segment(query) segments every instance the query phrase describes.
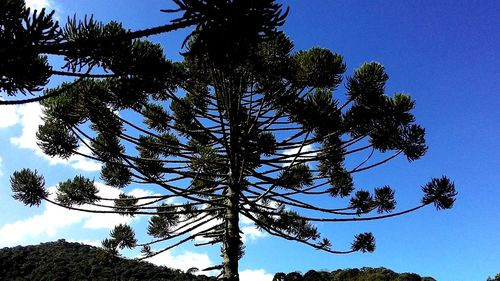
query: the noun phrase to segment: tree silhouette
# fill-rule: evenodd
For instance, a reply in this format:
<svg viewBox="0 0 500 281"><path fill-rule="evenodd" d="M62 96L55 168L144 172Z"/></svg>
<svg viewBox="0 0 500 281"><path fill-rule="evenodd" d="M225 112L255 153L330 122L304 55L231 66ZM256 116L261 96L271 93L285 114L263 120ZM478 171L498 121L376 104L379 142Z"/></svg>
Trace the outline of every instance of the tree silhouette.
<svg viewBox="0 0 500 281"><path fill-rule="evenodd" d="M494 278L489 277L488 276L487 281L496 281L500 280L500 273L498 274L496 274Z"/></svg>
<svg viewBox="0 0 500 281"><path fill-rule="evenodd" d="M360 269L350 269L338 270L330 272L326 271L317 272L313 270L309 271L302 276L299 272L294 272L286 274L281 272L274 275L273 281L303 280L304 281L324 281L328 280L337 281L352 281L356 280L384 281L389 280L404 281L435 281L435 279L431 277L422 277L414 273L397 273L389 269L383 268L374 268L364 267Z"/></svg>
<svg viewBox="0 0 500 281"><path fill-rule="evenodd" d="M244 254L239 221L242 215L253 221L261 231L331 253L372 252L376 247L372 233L357 234L349 250L333 249L330 240L319 233L313 222L336 222L376 220L402 215L432 204L438 209L452 208L456 194L454 185L447 177L435 178L423 186L424 197L417 207L396 212L395 191L388 186L374 188L373 192L354 188L353 174L379 166L402 154L410 161L420 159L427 150L423 128L417 124L411 111L416 103L406 94L385 95L385 86L388 76L380 63L366 63L346 78L346 94L334 99L333 94L344 80L346 66L341 55L322 48L294 52L291 40L279 30L288 12L272 0L245 1L241 0L173 0L179 9L164 12L183 14L167 25L140 31L127 31L117 22L101 23L89 17L81 21L72 19L61 29L46 12L29 14L22 1L9 0L1 4L6 16L1 16L1 65L10 67L11 71L2 73L0 87L10 95L31 93L43 88L51 75L75 76L75 81L64 83L32 99L0 101L7 104L41 101L44 109L44 123L37 132L38 144L47 155L65 158L78 154L102 163L101 178L106 184L118 188L141 185L154 186L162 194L135 198L124 193L117 198L101 198L92 180L78 176L60 183L54 196L46 190L43 177L35 171L24 169L13 174L11 180L14 197L28 205L39 205L43 200L70 209L88 212L150 216L148 231L152 241L137 241L133 229L125 224L117 226L102 246L117 255L120 249L140 247L145 259L202 236L207 241L195 245L221 244L222 264L209 269L220 269L225 280L238 280L238 260ZM183 62L173 62L165 59L161 46L139 38L171 31L188 26L195 26L185 42ZM315 203L318 196L340 199L349 198L343 208L330 208ZM65 72L53 71L45 54L61 55L65 61ZM354 164L345 159L366 153L366 159ZM77 149L86 146L92 153L84 155ZM161 250L152 250L152 245L162 245ZM35 71L26 73L31 66Z"/></svg>

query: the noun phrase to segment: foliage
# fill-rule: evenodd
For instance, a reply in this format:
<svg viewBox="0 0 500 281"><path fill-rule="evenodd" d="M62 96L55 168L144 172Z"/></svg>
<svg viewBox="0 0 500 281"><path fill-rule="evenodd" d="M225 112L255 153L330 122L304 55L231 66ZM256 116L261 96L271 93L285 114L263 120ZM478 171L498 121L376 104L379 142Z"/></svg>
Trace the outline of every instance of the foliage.
<svg viewBox="0 0 500 281"><path fill-rule="evenodd" d="M197 276L174 269L155 265L145 262L134 261L116 257L106 259L102 249L78 243L72 243L62 240L55 242L43 243L39 245L20 247L6 248L0 249L0 275L3 280L75 280L125 280L129 281L148 280L183 281L206 281L216 279L212 277Z"/></svg>
<svg viewBox="0 0 500 281"><path fill-rule="evenodd" d="M496 274L494 278L489 277L488 276L487 281L499 281L500 279L500 273L498 274Z"/></svg>
<svg viewBox="0 0 500 281"><path fill-rule="evenodd" d="M31 13L30 9L26 9L23 1L14 1L9 0L0 2L0 10L3 14L0 18L0 45L3 48L8 48L20 50L28 46L58 43L58 38L59 28L58 23L53 20L54 12L48 13L44 10L37 12ZM0 55L0 89L5 90L8 95L12 95L19 91L22 93L28 93L41 90L43 86L47 83L50 76L50 67L47 60L47 56L28 51L24 52L19 52L15 55L8 56Z"/></svg>
<svg viewBox="0 0 500 281"><path fill-rule="evenodd" d="M431 277L422 277L414 273L396 273L393 271L382 267L375 268L364 267L360 269L340 269L332 272L324 271L317 271L311 270L303 275L298 272L294 272L286 274L284 273L276 273L272 281L348 281L435 281L435 279Z"/></svg>
<svg viewBox="0 0 500 281"><path fill-rule="evenodd" d="M33 171L27 169L22 169L22 170L14 172L12 176L10 181L12 190L14 194L13 198L22 202L26 205L32 206L34 205L38 206L44 198L46 198L49 194L45 189L45 181L42 175L38 175L37 170Z"/></svg>
<svg viewBox="0 0 500 281"><path fill-rule="evenodd" d="M194 275L189 272L197 272L197 267L190 268L186 273L166 267L153 265L149 263L136 261L115 257L104 258L102 249L78 243L67 242L61 239L56 242L43 243L38 245L13 247L0 249L0 275L3 280L130 280L204 281L215 280L215 278L201 275ZM347 269L331 271L320 271L310 270L303 274L298 272L284 273L278 273L274 275L273 281L389 281L436 281L431 277L422 277L413 273L397 273L385 268L371 268L365 267L360 269ZM497 280L500 275L496 275L495 279L490 278L487 280Z"/></svg>
<svg viewBox="0 0 500 281"><path fill-rule="evenodd" d="M355 235L349 250L333 249L331 241L317 230L314 222L367 221L399 216L432 204L438 209L451 209L457 195L453 182L446 177L434 178L422 188L424 197L416 207L395 212L395 192L390 186L374 187L372 192L355 186L353 175L381 165L402 154L411 162L421 158L427 150L424 128L417 124L412 111L416 103L409 95L400 93L390 95L385 92L385 85L389 78L382 63L366 62L345 79L346 63L341 55L323 48L295 51L292 41L280 29L289 10L272 0L173 0L179 9L164 12L183 14L166 25L138 31L128 31L118 22L102 23L86 16L83 20L71 19L61 28L49 16L32 15L32 22L26 18L30 13L21 0L9 0L1 4L8 17L1 21L0 39L8 43L1 50L0 63L23 68L10 62L19 55L42 66L29 77L20 77L18 72L2 72L0 87L10 95L42 89L51 75L65 75L76 79L49 90L35 99L43 102L44 122L37 134L39 146L47 155L65 158L81 153L79 146L86 146L91 152L84 156L102 163L101 178L106 184L121 189L142 184L162 189L161 195L134 198L124 194L117 198L101 198L92 180L79 176L58 184L55 199L45 190L43 178L30 170L13 173L11 180L15 198L28 205L39 205L42 199L75 210L95 212L92 206L123 215L150 215L148 231L152 241L137 241L133 229L125 225L118 225L103 242L103 247L116 256L122 248L142 247L145 259L198 237L210 239L206 244L221 244L223 263L217 266L227 280L238 280L238 259L244 255L239 223L240 216L248 217L261 231L332 253L371 252L375 250L375 237L369 232ZM140 38L145 36L167 32L188 26L195 26L185 42L183 61L173 62L165 57L161 46ZM43 58L47 55L63 56L65 72L55 71ZM339 207L315 205L318 194L332 200L348 198L348 202ZM342 96L340 85L345 81L346 92ZM161 245L162 249L153 251L151 245ZM358 161L363 153L368 154L364 160ZM0 101L3 105L17 101Z"/></svg>

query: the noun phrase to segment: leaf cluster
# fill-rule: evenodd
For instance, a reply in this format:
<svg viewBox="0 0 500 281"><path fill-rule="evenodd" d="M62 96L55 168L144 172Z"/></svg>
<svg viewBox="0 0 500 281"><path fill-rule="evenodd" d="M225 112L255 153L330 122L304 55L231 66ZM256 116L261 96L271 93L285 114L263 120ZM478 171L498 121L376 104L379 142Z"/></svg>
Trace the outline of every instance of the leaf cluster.
<svg viewBox="0 0 500 281"><path fill-rule="evenodd" d="M61 40L58 22L54 20L54 11L47 13L44 8L40 11L36 10L32 12L30 8L26 8L24 0L6 0L0 2L0 45L3 50L18 50L11 55L0 55L0 90L7 92L8 95L14 95L17 91L26 94L42 90L49 80L51 67L48 62L46 56L38 54L35 49L36 45L52 44L57 43Z"/></svg>
<svg viewBox="0 0 500 281"><path fill-rule="evenodd" d="M43 200L47 198L49 194L45 187L45 181L43 176L39 175L37 171L33 171L28 169L22 169L22 170L14 172L10 179L11 188L13 193L14 193L13 198L22 202L26 205L33 206L39 206Z"/></svg>
<svg viewBox="0 0 500 281"><path fill-rule="evenodd" d="M209 1L201 0L173 0L178 6L179 10L164 10L168 12L184 11L183 16L173 22L198 22L196 28L186 40L189 44L188 52L191 56L204 57L219 67L230 67L248 59L248 55L252 53L265 36L276 32L276 28L283 25L289 9L282 11L282 5L270 0L240 1L222 0Z"/></svg>

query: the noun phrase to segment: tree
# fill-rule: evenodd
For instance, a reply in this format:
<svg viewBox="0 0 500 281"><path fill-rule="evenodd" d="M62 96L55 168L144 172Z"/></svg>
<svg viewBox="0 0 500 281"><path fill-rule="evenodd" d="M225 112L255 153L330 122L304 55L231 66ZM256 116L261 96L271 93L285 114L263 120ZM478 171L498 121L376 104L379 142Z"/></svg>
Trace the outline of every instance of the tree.
<svg viewBox="0 0 500 281"><path fill-rule="evenodd" d="M216 277L197 276L174 269L161 266L156 266L150 263L114 257L111 262L104 262L99 258L102 249L87 245L67 242L61 239L59 241L21 247L5 248L0 249L0 275L3 280L114 280L189 281L215 281Z"/></svg>
<svg viewBox="0 0 500 281"><path fill-rule="evenodd" d="M291 272L287 274L284 280L287 281L303 281L303 277L301 273L297 272Z"/></svg>
<svg viewBox="0 0 500 281"><path fill-rule="evenodd" d="M400 274L396 280L399 281L420 281L422 280L420 276L418 274L412 273L402 273L404 274Z"/></svg>
<svg viewBox="0 0 500 281"><path fill-rule="evenodd" d="M294 272L287 274L281 272L275 274L273 281L295 280L312 281L324 281L328 280L337 281L384 281L399 280L431 281L436 280L431 277L421 277L417 274L413 273L405 273L399 274L389 269L383 268L374 268L364 267L360 269L355 268L353 269L341 269L330 272L325 271L317 272L313 270L309 270L303 277L299 272Z"/></svg>
<svg viewBox="0 0 500 281"><path fill-rule="evenodd" d="M305 273L303 277L304 281L329 281L329 278L328 278L330 274L328 272L322 271L318 272L314 270L309 270L309 271Z"/></svg>
<svg viewBox="0 0 500 281"><path fill-rule="evenodd" d="M500 280L500 273L498 274L496 274L494 278L489 277L488 276L487 281L496 281Z"/></svg>
<svg viewBox="0 0 500 281"><path fill-rule="evenodd" d="M282 272L279 272L275 274L272 281L284 281L286 276L286 274Z"/></svg>
<svg viewBox="0 0 500 281"><path fill-rule="evenodd" d="M102 245L113 254L118 254L120 249L140 247L145 259L198 237L210 239L204 244L221 244L222 264L209 269L221 269L225 280L238 280L238 261L243 254L239 223L240 215L251 219L261 231L331 253L372 252L376 247L372 233L357 234L349 250L333 249L330 240L319 233L314 223L376 220L402 215L432 204L439 210L453 207L456 194L453 182L445 177L435 178L422 187L424 195L420 204L414 208L394 212L396 205L395 192L390 186L376 187L373 192L354 188L353 174L379 166L402 154L411 162L418 159L426 153L425 130L417 124L411 111L416 103L406 94L386 95L384 87L388 77L383 66L374 62L364 64L346 79L346 97L334 98L333 93L343 81L346 66L341 55L322 48L294 52L291 40L277 28L284 24L288 10L271 0L244 1L240 0L173 0L179 8L168 12L182 12L182 16L164 26L141 31L126 31L117 21L104 24L87 17L84 21L71 20L62 28L43 12L29 17L23 2L10 0L1 4L9 16L3 17L0 41L6 43L0 63L18 69L28 66L17 61L28 62L39 70L27 74L17 71L3 73L0 87L9 94L28 93L41 89L51 75L65 75L77 77L75 81L62 84L33 99L2 103L42 102L45 116L37 134L39 145L47 155L65 158L78 154L102 162L101 179L111 186L122 189L132 185L153 185L162 189L162 195L136 198L124 193L118 198L100 198L93 180L80 176L61 182L54 196L46 190L43 176L28 168L14 173L11 178L13 196L27 205L38 205L44 201L78 211L150 216L148 232L152 241L138 242L130 225L118 225ZM191 26L196 26L185 42L183 62L171 62L164 57L161 46L138 38ZM349 199L344 208L331 208L314 204L317 196ZM43 54L56 54L64 57L66 72L54 72ZM366 159L354 165L347 165L346 157L367 152ZM92 154L82 154L77 148L84 145ZM162 245L162 250L152 250L151 245Z"/></svg>

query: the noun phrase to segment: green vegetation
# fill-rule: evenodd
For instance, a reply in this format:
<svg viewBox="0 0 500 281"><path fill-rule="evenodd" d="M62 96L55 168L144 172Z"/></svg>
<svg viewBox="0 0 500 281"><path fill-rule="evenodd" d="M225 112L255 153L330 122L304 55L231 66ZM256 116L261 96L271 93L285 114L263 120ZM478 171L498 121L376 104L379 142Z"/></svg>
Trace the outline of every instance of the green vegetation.
<svg viewBox="0 0 500 281"><path fill-rule="evenodd" d="M318 271L310 270L303 275L297 272L287 273L289 274L278 273L274 276L273 281L437 281L431 277L422 277L414 273L402 273L400 274L388 269L382 267L375 268L364 267L360 269L350 269L338 270L330 272L326 271Z"/></svg>
<svg viewBox="0 0 500 281"><path fill-rule="evenodd" d="M487 281L500 281L500 273L496 274L494 278L489 277L488 276Z"/></svg>
<svg viewBox="0 0 500 281"><path fill-rule="evenodd" d="M177 270L151 264L147 262L129 260L111 256L99 248L78 243L71 243L63 240L24 247L20 246L0 249L0 280L45 280L49 281L78 280L125 280L129 281L138 280L200 281L216 280L212 277L198 276Z"/></svg>
<svg viewBox="0 0 500 281"><path fill-rule="evenodd" d="M181 281L214 281L216 277L199 276L191 274L191 269L186 273L179 270L151 264L147 262L131 260L111 256L101 249L92 246L60 240L56 242L43 243L39 245L21 246L0 249L0 280L48 280L53 281L62 280L158 280ZM397 273L385 268L373 268L365 267L360 269L349 269L330 271L319 271L311 270L303 274L296 272L275 274L273 281L415 281L436 281L430 277L422 277L413 273Z"/></svg>

